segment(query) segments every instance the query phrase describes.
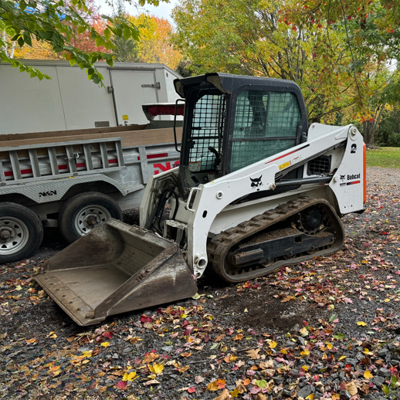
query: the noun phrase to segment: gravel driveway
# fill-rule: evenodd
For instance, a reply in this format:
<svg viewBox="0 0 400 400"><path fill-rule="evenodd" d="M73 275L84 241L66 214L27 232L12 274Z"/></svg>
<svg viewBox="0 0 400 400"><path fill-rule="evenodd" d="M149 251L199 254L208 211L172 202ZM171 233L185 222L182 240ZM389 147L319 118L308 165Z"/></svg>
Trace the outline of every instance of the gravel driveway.
<svg viewBox="0 0 400 400"><path fill-rule="evenodd" d="M400 392L395 383L400 361L400 314L398 308L400 297L400 170L368 168L368 210L362 215L348 215L343 218L347 235L344 249L332 256L285 268L272 275L242 284L224 286L209 278L200 280L198 296L185 301L110 318L102 325L86 328L76 326L31 278L41 271L43 261L66 246L54 232L47 233L44 245L31 260L0 266L0 367L0 397L8 399L62 399L66 398L105 399L123 398L134 399L295 399L373 399L386 398L400 398ZM126 222L135 223L138 215L134 211L125 215Z"/></svg>

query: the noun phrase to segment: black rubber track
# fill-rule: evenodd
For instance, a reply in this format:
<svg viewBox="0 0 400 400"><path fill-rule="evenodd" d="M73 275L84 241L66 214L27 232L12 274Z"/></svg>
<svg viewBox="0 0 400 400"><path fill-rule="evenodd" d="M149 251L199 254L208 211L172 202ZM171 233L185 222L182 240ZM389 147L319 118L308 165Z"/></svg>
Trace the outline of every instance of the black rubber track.
<svg viewBox="0 0 400 400"><path fill-rule="evenodd" d="M209 263L215 273L226 282L233 283L242 282L271 273L283 265L287 265L296 264L311 259L316 256L324 256L332 254L339 250L342 246L344 242L344 228L342 222L328 201L321 199L300 198L289 202L274 209L266 212L225 231L215 236L208 244L208 253ZM244 243L274 225L286 220L307 209L307 208L318 206L325 212L325 216L329 222L329 228L334 235L335 239L334 243L327 248L317 249L311 253L298 253L293 256L275 260L267 265L256 264L244 271L231 273L227 260L229 251L239 244Z"/></svg>

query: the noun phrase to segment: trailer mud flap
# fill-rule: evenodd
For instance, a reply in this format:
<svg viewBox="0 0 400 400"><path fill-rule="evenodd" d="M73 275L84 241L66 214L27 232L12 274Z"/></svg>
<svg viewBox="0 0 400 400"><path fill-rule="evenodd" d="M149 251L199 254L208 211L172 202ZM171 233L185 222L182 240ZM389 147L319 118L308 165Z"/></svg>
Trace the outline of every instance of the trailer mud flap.
<svg viewBox="0 0 400 400"><path fill-rule="evenodd" d="M45 272L34 278L67 314L78 324L82 326L92 325L104 320L107 316L171 302L193 296L197 290L196 280L176 244L151 233L115 220L111 219L75 242L45 263Z"/></svg>

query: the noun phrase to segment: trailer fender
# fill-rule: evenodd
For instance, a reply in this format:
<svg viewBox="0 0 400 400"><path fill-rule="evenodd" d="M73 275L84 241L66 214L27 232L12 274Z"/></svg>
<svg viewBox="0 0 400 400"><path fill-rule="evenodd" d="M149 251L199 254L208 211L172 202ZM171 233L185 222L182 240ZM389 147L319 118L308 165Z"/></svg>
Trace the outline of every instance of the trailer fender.
<svg viewBox="0 0 400 400"><path fill-rule="evenodd" d="M136 187L123 186L115 180L110 178L107 176L99 174L100 175L96 175L72 177L43 181L39 179L35 182L31 182L20 185L11 185L7 187L0 187L0 201L3 196L13 194L19 194L39 204L63 200L65 195L76 185L93 183L98 182L103 182L112 186L124 196L136 190L143 189L143 184Z"/></svg>

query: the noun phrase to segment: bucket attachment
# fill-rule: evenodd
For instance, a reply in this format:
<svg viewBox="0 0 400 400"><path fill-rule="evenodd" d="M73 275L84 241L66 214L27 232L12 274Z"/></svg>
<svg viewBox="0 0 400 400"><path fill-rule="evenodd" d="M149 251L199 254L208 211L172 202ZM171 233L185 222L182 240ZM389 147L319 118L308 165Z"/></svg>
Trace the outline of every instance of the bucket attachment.
<svg viewBox="0 0 400 400"><path fill-rule="evenodd" d="M78 324L82 326L92 325L104 320L107 316L171 302L193 296L197 290L196 282L191 270L187 265L176 243L161 238L150 232L131 226L119 221L111 219L75 242L45 263L45 272L34 278L67 314Z"/></svg>

